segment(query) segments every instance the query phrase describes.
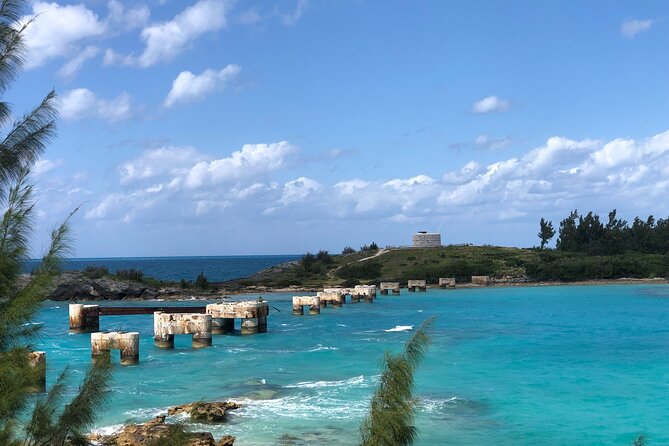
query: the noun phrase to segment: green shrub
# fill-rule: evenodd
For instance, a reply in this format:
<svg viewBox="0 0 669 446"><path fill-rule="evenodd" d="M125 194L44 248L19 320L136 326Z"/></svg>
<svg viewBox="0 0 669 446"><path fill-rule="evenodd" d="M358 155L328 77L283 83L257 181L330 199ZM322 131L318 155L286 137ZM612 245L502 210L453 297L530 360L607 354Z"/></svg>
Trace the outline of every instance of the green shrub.
<svg viewBox="0 0 669 446"><path fill-rule="evenodd" d="M209 287L208 280L204 272L200 272L202 273L199 273L194 283L194 286L203 290L205 290Z"/></svg>
<svg viewBox="0 0 669 446"><path fill-rule="evenodd" d="M84 275L92 279L98 279L103 277L109 275L109 271L107 267L103 266L94 266L90 265L86 266L83 272Z"/></svg>
<svg viewBox="0 0 669 446"><path fill-rule="evenodd" d="M381 276L382 264L377 262L366 261L368 262L359 262L346 265L337 271L337 275L343 279L375 279Z"/></svg>

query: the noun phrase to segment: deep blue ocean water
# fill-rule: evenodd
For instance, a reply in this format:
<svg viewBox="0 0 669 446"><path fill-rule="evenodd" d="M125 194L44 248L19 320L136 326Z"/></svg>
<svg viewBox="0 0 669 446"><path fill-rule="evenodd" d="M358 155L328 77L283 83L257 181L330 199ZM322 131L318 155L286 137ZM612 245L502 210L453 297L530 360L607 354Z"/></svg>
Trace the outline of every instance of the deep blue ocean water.
<svg viewBox="0 0 669 446"><path fill-rule="evenodd" d="M218 282L248 276L259 271L284 262L295 260L301 257L296 255L272 255L268 256L212 256L190 257L139 257L117 258L76 258L66 259L63 264L63 269L80 271L89 266L105 266L113 273L121 269L137 269L143 271L145 276L150 276L162 280L178 281L181 279L194 280L200 272L204 272L209 281ZM27 273L35 269L39 264L39 260L30 260L24 265L23 272Z"/></svg>
<svg viewBox="0 0 669 446"><path fill-rule="evenodd" d="M317 316L292 316L290 294L263 295L275 308L269 317L269 333L250 336L214 336L213 347L196 351L190 350L190 336L178 336L175 351L157 349L152 342L152 316L102 317L101 330L129 330L141 332L140 365L122 368L115 357L112 405L98 420L97 427L109 429L127 420L143 421L176 404L198 400L236 400L245 404L226 425L193 427L237 436L239 445L305 444L356 445L358 425L367 411L369 397L376 386L384 350L398 351L412 331L388 331L400 326L417 326L429 316L436 315L432 345L416 376L416 392L420 402L417 424L420 430L419 445L628 445L638 433L645 432L653 445L669 444L669 323L669 285L613 285L443 290L380 297L372 304L346 304L342 309L326 308ZM90 335L68 333L67 303L46 302L37 319L45 324L37 348L48 351L48 385L67 364L71 369L74 386L90 363Z"/></svg>

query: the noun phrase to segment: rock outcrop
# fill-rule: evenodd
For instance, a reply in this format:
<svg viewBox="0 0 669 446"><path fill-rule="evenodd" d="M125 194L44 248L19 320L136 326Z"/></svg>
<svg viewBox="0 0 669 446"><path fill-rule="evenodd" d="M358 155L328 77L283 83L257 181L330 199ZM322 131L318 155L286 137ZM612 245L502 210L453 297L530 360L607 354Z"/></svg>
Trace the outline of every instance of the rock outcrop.
<svg viewBox="0 0 669 446"><path fill-rule="evenodd" d="M55 288L47 299L59 301L76 300L109 300L132 299L152 299L157 297L160 293L158 289L146 285L140 282L121 280L107 277L97 278L90 278L79 272L73 272L69 271L63 273L57 277L54 284Z"/></svg>
<svg viewBox="0 0 669 446"><path fill-rule="evenodd" d="M186 404L175 406L168 409L168 415L174 415L184 413L190 415L190 421L214 423L225 422L227 411L237 409L242 406L233 402L195 402Z"/></svg>
<svg viewBox="0 0 669 446"><path fill-rule="evenodd" d="M126 426L118 432L108 436L98 435L90 435L89 439L99 445L106 446L148 446L158 444L169 435L174 433L174 426L166 423L164 414L142 424L130 424ZM233 446L235 439L233 436L224 436L217 443L212 434L208 432L185 432L187 439L186 446Z"/></svg>

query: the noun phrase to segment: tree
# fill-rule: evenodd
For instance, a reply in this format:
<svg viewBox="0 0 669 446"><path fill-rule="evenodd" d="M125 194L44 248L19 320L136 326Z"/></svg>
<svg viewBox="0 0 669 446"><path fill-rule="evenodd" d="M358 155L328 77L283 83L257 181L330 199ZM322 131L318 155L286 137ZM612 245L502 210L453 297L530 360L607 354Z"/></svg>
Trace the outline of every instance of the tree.
<svg viewBox="0 0 669 446"><path fill-rule="evenodd" d="M200 272L197 277L195 281L195 287L205 290L207 289L209 285L208 280L204 272Z"/></svg>
<svg viewBox="0 0 669 446"><path fill-rule="evenodd" d="M51 90L38 106L15 122L0 143L0 207L3 211L0 234L0 444L10 446L46 446L63 445L67 441L82 442L82 431L91 424L96 408L105 401L109 371L108 366L100 365L92 368L86 376L78 393L61 411L57 410L64 392L64 373L60 376L47 395L35 403L27 422L21 424L19 416L26 413L29 405L29 395L39 372L30 364L28 355L40 325L30 324L59 269L61 257L67 253L69 246L69 218L52 232L50 245L44 255L40 266L25 285L19 285L20 268L27 258L34 211L33 187L30 181L30 168L41 155L55 132L55 93ZM5 93L20 72L24 59L23 34L29 23L20 23L26 1L2 0L0 4L0 94ZM8 103L0 101L0 125L6 126L12 114Z"/></svg>
<svg viewBox="0 0 669 446"><path fill-rule="evenodd" d="M429 333L434 317L426 320L405 345L404 351L396 355L386 353L379 385L372 398L369 414L360 427L362 442L362 446L402 446L411 445L416 437L417 431L413 423L415 414L416 402L413 396L414 380L414 373L424 356L430 341Z"/></svg>
<svg viewBox="0 0 669 446"><path fill-rule="evenodd" d="M540 232L537 234L541 241L541 249L543 249L549 240L553 238L555 234L555 230L553 226L552 221L547 221L543 218L541 218L540 223Z"/></svg>

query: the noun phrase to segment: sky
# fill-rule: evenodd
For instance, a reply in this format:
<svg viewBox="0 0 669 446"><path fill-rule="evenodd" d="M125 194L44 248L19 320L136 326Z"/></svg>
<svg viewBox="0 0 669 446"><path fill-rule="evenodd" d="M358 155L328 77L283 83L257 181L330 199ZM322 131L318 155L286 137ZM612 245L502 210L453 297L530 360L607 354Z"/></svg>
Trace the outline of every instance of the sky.
<svg viewBox="0 0 669 446"><path fill-rule="evenodd" d="M33 170L37 197L34 256L46 249L49 232L81 204L72 221L76 257L293 254L324 249L334 252L364 244L407 245L416 230L440 231L444 244L470 243L528 247L538 245L539 220L546 217L556 225L574 209L606 215L614 207L623 218L669 216L669 9L667 1L521 1L221 0L71 1L30 2L23 21L36 17L26 30L26 69L6 95L17 117L31 109L54 87L59 97L58 135Z"/></svg>

